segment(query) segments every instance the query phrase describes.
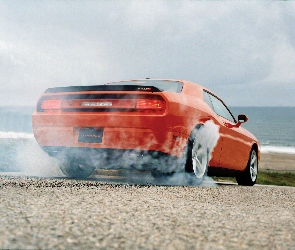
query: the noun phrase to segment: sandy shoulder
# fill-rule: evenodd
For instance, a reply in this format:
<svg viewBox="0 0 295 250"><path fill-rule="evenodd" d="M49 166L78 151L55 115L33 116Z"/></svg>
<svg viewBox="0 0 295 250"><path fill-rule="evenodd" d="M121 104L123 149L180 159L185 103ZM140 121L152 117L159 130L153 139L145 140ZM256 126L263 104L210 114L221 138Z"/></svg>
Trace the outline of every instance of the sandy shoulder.
<svg viewBox="0 0 295 250"><path fill-rule="evenodd" d="M263 171L267 171L284 172L290 172L295 173L295 154L273 153L266 152L268 153L261 153L261 157L260 162L259 169Z"/></svg>

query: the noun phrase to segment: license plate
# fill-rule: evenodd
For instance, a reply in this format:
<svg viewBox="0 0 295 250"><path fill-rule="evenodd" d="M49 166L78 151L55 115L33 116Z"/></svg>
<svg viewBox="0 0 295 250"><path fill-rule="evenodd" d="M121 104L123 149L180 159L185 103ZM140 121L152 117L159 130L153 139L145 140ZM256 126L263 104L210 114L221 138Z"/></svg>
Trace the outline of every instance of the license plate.
<svg viewBox="0 0 295 250"><path fill-rule="evenodd" d="M78 142L91 143L101 143L102 141L103 134L103 130L101 130L93 128L82 128L84 129L80 129L79 133Z"/></svg>

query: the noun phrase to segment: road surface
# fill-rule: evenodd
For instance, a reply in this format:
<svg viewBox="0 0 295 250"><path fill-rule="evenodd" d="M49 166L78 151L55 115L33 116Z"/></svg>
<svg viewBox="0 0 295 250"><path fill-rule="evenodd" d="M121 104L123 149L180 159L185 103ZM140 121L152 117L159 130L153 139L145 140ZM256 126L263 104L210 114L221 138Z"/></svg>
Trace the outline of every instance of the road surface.
<svg viewBox="0 0 295 250"><path fill-rule="evenodd" d="M7 177L3 176L0 179L0 248L43 249L94 249L196 249L295 249L295 188L272 187L264 186L244 187L233 185L227 185L206 187L190 186L163 186L144 184L134 184L110 182L103 182L99 179L81 180L72 180L59 178Z"/></svg>

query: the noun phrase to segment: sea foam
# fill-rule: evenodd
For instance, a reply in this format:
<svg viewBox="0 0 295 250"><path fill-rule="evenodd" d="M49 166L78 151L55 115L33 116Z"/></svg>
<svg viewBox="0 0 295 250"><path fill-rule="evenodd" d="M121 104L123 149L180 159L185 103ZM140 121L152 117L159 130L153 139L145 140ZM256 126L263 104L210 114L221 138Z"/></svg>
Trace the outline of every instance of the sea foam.
<svg viewBox="0 0 295 250"><path fill-rule="evenodd" d="M24 133L10 132L6 132L0 131L0 138L11 139L27 139L34 138L34 135L29 133Z"/></svg>
<svg viewBox="0 0 295 250"><path fill-rule="evenodd" d="M295 154L295 148L293 147L276 146L261 146L261 152L264 153L278 153L291 154Z"/></svg>

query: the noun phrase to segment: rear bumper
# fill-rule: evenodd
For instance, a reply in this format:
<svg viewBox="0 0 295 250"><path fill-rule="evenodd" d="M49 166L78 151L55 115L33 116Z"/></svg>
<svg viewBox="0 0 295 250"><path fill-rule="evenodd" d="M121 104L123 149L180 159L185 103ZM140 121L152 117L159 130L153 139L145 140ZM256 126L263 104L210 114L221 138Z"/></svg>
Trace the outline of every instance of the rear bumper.
<svg viewBox="0 0 295 250"><path fill-rule="evenodd" d="M177 119L173 116L156 116L152 117L119 115L113 114L114 115L78 114L47 114L33 113L33 129L34 135L38 143L42 147L60 147L98 149L132 150L145 151L153 151L178 157L182 157L187 143L188 134L183 126L177 126ZM102 140L98 143L81 142L79 139L80 130L84 128L92 128L102 130Z"/></svg>
<svg viewBox="0 0 295 250"><path fill-rule="evenodd" d="M156 133L148 129L141 129L123 128L119 129L107 128L103 128L103 134L101 143L94 143L80 142L78 141L80 128L63 127L59 128L52 127L50 128L43 127L34 129L34 134L37 141L41 147L62 147L85 148L110 149L128 150L155 151L164 153L179 157L182 156L185 145L180 137L174 137L173 132L161 133Z"/></svg>

